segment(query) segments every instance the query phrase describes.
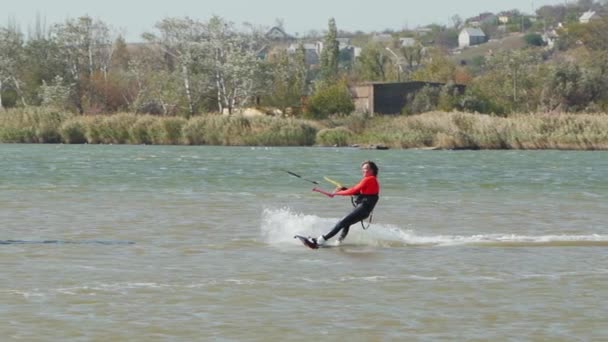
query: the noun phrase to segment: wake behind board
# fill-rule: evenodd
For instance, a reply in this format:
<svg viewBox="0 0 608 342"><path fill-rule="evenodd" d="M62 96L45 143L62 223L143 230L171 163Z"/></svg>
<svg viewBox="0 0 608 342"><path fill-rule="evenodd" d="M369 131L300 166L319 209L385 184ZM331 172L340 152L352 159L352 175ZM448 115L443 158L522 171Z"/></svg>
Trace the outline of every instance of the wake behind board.
<svg viewBox="0 0 608 342"><path fill-rule="evenodd" d="M294 238L296 238L300 240L306 247L313 249L318 249L319 247L317 244L310 240L309 241L309 237L305 237L300 235L295 235Z"/></svg>

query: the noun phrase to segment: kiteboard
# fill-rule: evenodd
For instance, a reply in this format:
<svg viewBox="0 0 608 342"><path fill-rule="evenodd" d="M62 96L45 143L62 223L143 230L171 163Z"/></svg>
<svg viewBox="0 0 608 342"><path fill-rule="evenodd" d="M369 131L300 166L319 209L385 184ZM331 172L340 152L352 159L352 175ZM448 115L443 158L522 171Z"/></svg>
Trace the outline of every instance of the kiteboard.
<svg viewBox="0 0 608 342"><path fill-rule="evenodd" d="M296 238L300 240L306 247L313 249L318 249L319 247L320 246L315 243L317 242L312 241L310 237L307 237L299 235L295 235L294 238Z"/></svg>

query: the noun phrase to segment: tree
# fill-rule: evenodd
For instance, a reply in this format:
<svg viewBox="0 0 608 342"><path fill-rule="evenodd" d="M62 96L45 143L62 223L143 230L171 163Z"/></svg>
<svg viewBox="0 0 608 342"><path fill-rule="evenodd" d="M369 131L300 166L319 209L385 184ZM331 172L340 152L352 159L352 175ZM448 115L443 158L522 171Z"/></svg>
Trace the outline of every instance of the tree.
<svg viewBox="0 0 608 342"><path fill-rule="evenodd" d="M339 114L346 115L351 113L355 109L351 94L345 81L340 81L330 84L324 83L316 89L315 93L309 99L306 111L306 116L313 119L324 119L333 114Z"/></svg>
<svg viewBox="0 0 608 342"><path fill-rule="evenodd" d="M22 34L15 28L0 28L0 51L3 51L0 55L0 110L4 109L4 105L2 99L2 91L11 88L15 91L21 99L23 105L25 106L26 104L21 87L21 81L18 75L19 70L23 65L23 60L24 54Z"/></svg>
<svg viewBox="0 0 608 342"><path fill-rule="evenodd" d="M608 65L606 56L602 57L595 54L593 56L601 60L598 66L585 66L585 64L576 62L568 62L556 64L549 70L548 76L543 88L542 95L542 103L545 110L554 111L577 112L591 110L598 110L597 105L604 108L608 102L608 81L606 81L606 68Z"/></svg>
<svg viewBox="0 0 608 342"><path fill-rule="evenodd" d="M446 83L454 80L455 76L456 66L440 49L430 49L429 53L426 55L421 67L412 74L412 79L419 81L432 82L437 82Z"/></svg>
<svg viewBox="0 0 608 342"><path fill-rule="evenodd" d="M193 96L192 86L193 70L197 61L203 60L206 53L204 49L204 43L207 32L206 26L201 22L186 17L184 18L166 18L155 25L156 29L160 32L158 36L152 33L145 33L143 36L145 40L160 47L162 52L165 56L168 71L172 73L175 65L178 73L181 78L185 97L188 116L195 115L195 100Z"/></svg>
<svg viewBox="0 0 608 342"><path fill-rule="evenodd" d="M51 37L59 47L59 57L64 63L68 77L65 81L75 84L74 93L73 91L75 105L80 113L84 112L84 101L93 101L91 90L87 85L91 78L96 72L102 72L105 78L109 69L113 50L113 45L110 36L110 27L102 21L92 19L86 15L77 19L68 19L64 24L55 24L51 29Z"/></svg>
<svg viewBox="0 0 608 342"><path fill-rule="evenodd" d="M408 46L403 46L399 48L399 52L404 58L407 65L407 69L411 71L416 67L420 66L421 63L424 56L424 52L425 50L422 44L418 40L414 45Z"/></svg>
<svg viewBox="0 0 608 342"><path fill-rule="evenodd" d="M516 50L497 53L486 59L485 73L474 80L473 84L467 88L467 101L476 105L483 104L475 109L486 113L505 114L512 112L529 112L537 109L539 103L541 83L543 78L540 53L535 50Z"/></svg>
<svg viewBox="0 0 608 342"><path fill-rule="evenodd" d="M68 79L72 79L65 62L61 57L60 47L57 42L43 35L37 35L36 37L28 39L24 48L24 64L28 68L21 68L21 76L25 85L24 92L30 104L40 104L42 100L40 96L40 88L44 83L49 84L53 83L58 75L63 80Z"/></svg>
<svg viewBox="0 0 608 342"><path fill-rule="evenodd" d="M337 31L335 19L331 18L328 24L328 31L324 38L323 48L320 59L320 80L323 82L332 82L338 79L339 53L339 44L337 40Z"/></svg>
<svg viewBox="0 0 608 342"><path fill-rule="evenodd" d="M606 34L606 30L608 30L608 17L604 17L604 18L587 23L573 23L568 25L566 29L560 31L560 37L558 43L559 47L563 50L570 49L582 44L590 49L608 51L608 37Z"/></svg>
<svg viewBox="0 0 608 342"><path fill-rule="evenodd" d="M114 41L114 46L113 53L111 57L111 69L115 69L120 71L124 71L128 70L128 67L131 57L126 44L125 40L121 35Z"/></svg>
<svg viewBox="0 0 608 342"><path fill-rule="evenodd" d="M390 59L385 50L379 44L368 44L362 51L356 62L355 67L357 78L363 81L386 81L388 70L390 63Z"/></svg>
<svg viewBox="0 0 608 342"><path fill-rule="evenodd" d="M272 76L272 80L269 93L265 98L265 103L280 108L284 114L287 107L299 106L301 97L306 94L306 79L307 69L305 63L304 49L301 44L294 55L289 55L286 51L282 51L276 55L272 56L269 64Z"/></svg>
<svg viewBox="0 0 608 342"><path fill-rule="evenodd" d="M40 94L42 98L42 105L47 106L54 107L60 109L68 109L69 104L70 92L70 85L66 86L61 76L56 76L54 80L48 85L44 80L40 90Z"/></svg>
<svg viewBox="0 0 608 342"><path fill-rule="evenodd" d="M225 21L221 17L213 16L206 26L206 33L205 46L207 61L206 66L210 68L213 83L209 86L216 92L218 109L222 113L225 109L231 114L234 109L242 106L251 100L254 96L262 91L263 79L267 76L259 74L262 62L257 53L265 43L264 34L250 26L248 33L238 33L233 24Z"/></svg>

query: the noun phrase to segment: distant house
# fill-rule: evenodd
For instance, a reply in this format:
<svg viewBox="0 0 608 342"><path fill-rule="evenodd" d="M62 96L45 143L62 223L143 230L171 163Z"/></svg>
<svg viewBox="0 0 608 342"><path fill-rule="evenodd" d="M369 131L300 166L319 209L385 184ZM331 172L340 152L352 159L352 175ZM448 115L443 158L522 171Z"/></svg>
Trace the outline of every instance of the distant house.
<svg viewBox="0 0 608 342"><path fill-rule="evenodd" d="M372 41L376 43L387 44L392 42L394 40L393 39L392 35L384 33L380 34L374 34L371 39Z"/></svg>
<svg viewBox="0 0 608 342"><path fill-rule="evenodd" d="M487 41L487 37L481 29L477 28L473 28L469 27L470 28L465 28L460 32L458 40L459 42L459 47L463 48L464 47L482 44Z"/></svg>
<svg viewBox="0 0 608 342"><path fill-rule="evenodd" d="M579 19L579 22L584 24L588 23L592 21L599 20L601 19L601 17L597 12L593 11L587 11L582 14Z"/></svg>
<svg viewBox="0 0 608 342"><path fill-rule="evenodd" d="M478 27L482 25L483 24L496 24L496 23L498 19L496 15L492 13L487 12L483 13L482 13L475 17L470 18L466 20L466 23L471 26Z"/></svg>
<svg viewBox="0 0 608 342"><path fill-rule="evenodd" d="M395 83L375 82L363 83L349 87L355 106L355 111L360 112L372 114L400 114L402 110L408 102L408 98L415 94L426 86L440 88L446 84L440 83L415 81L413 82L401 82ZM460 93L464 93L465 85L455 85Z"/></svg>
<svg viewBox="0 0 608 342"><path fill-rule="evenodd" d="M266 38L272 41L290 41L296 39L290 35L289 35L281 28L277 26L275 26L270 29L266 34Z"/></svg>
<svg viewBox="0 0 608 342"><path fill-rule="evenodd" d="M403 38L399 38L400 46L403 47L412 47L417 45L417 43L416 39L409 37L401 37Z"/></svg>
<svg viewBox="0 0 608 342"><path fill-rule="evenodd" d="M320 56L322 48L322 43L318 42L316 43L306 43L302 44L305 52L305 63L308 65L315 65L319 64L320 60ZM301 45L298 43L290 44L286 51L291 54L296 52Z"/></svg>
<svg viewBox="0 0 608 342"><path fill-rule="evenodd" d="M324 47L324 41L318 41L314 43L303 43L302 45L305 51L305 60L307 65L318 65L320 62L320 57ZM336 40L338 41L340 54L344 56L348 56L347 58L352 61L360 55L362 49L358 47L349 44L350 40L346 38L337 38ZM300 43L292 43L286 49L288 53L292 54L296 52L300 45Z"/></svg>
<svg viewBox="0 0 608 342"><path fill-rule="evenodd" d="M337 37L336 39L342 47L342 45L349 45L351 44L351 40L350 38L342 37Z"/></svg>

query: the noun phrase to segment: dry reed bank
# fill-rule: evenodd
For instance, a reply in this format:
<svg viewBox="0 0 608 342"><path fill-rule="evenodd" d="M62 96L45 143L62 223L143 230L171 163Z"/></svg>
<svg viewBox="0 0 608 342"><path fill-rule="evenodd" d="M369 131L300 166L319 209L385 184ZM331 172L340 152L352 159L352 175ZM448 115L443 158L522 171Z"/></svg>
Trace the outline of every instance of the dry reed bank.
<svg viewBox="0 0 608 342"><path fill-rule="evenodd" d="M387 116L371 118L358 114L321 121L302 120L290 118L225 116L213 114L193 117L189 119L178 117L165 117L125 113L110 115L81 116L45 108L10 109L0 112L0 142L7 143L170 144L179 145L272 146L328 146L381 145L394 148L481 149L558 149L581 150L608 150L608 115L604 113L592 114L522 114L500 117L479 114L434 112L410 116Z"/></svg>

